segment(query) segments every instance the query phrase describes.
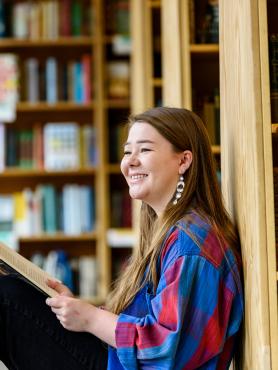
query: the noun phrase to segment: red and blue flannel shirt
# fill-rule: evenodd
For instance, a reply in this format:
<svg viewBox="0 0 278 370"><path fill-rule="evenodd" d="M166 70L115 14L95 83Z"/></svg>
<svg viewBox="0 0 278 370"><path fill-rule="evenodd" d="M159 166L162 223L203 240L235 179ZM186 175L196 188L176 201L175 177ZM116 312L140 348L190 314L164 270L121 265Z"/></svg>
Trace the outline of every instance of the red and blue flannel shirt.
<svg viewBox="0 0 278 370"><path fill-rule="evenodd" d="M220 246L220 242L211 226L193 211L189 213L170 230L163 244L159 263L160 277L155 295L151 283L147 283L135 297L133 301L119 316L116 329L116 349L109 347L108 362L108 370L129 369L182 370L196 369L217 370L228 369L233 355L235 338L240 326L243 316L243 295L240 274L240 269L234 254L228 245L224 245L224 251Z"/></svg>

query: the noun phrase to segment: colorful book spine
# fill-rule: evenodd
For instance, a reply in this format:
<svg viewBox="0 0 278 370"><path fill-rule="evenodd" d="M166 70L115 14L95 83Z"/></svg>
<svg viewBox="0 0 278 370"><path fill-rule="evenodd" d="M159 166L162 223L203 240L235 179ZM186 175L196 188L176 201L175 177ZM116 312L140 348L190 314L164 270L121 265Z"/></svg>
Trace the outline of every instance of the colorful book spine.
<svg viewBox="0 0 278 370"><path fill-rule="evenodd" d="M71 32L72 36L81 36L82 34L83 13L83 7L81 2L76 0L72 0L71 11Z"/></svg>
<svg viewBox="0 0 278 370"><path fill-rule="evenodd" d="M69 0L61 0L59 3L59 32L60 36L65 37L67 37L71 35L71 1Z"/></svg>
<svg viewBox="0 0 278 370"><path fill-rule="evenodd" d="M57 83L58 79L57 66L57 60L52 57L48 57L46 61L46 99L47 103L55 103L57 102L58 94L58 87Z"/></svg>
<svg viewBox="0 0 278 370"><path fill-rule="evenodd" d="M88 54L84 54L81 58L82 67L83 77L82 85L83 89L83 102L85 103L89 103L91 100L91 84L92 86L91 71L92 65L91 60L91 56Z"/></svg>
<svg viewBox="0 0 278 370"><path fill-rule="evenodd" d="M5 124L0 122L0 172L3 172L5 168L6 156L6 150L5 145L6 147L5 132Z"/></svg>
<svg viewBox="0 0 278 370"><path fill-rule="evenodd" d="M33 103L37 103L39 100L39 66L38 59L34 58L28 58L25 62L25 66L26 88L26 98L28 102Z"/></svg>

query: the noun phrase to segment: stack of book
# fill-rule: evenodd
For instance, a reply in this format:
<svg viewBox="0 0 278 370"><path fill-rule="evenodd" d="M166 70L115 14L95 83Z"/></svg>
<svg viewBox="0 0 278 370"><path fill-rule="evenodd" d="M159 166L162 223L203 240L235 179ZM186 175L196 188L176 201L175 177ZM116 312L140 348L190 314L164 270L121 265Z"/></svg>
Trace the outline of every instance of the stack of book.
<svg viewBox="0 0 278 370"><path fill-rule="evenodd" d="M26 188L22 191L11 194L0 195L0 208L2 210L0 221L0 238L4 241L10 238L13 240L22 237L39 236L44 233L51 234L61 232L67 235L79 235L83 233L88 233L93 231L95 227L95 210L94 189L86 185L66 184L60 190L49 184L38 185L34 190Z"/></svg>
<svg viewBox="0 0 278 370"><path fill-rule="evenodd" d="M50 56L44 61L40 61L34 57L28 58L24 60L22 73L22 81L20 93L20 100L32 103L36 103L40 101L45 101L50 104L56 103L59 101L68 101L83 104L89 103L91 100L92 83L91 68L91 58L89 54L84 53L78 60L70 60L66 63L57 60L57 58Z"/></svg>
<svg viewBox="0 0 278 370"><path fill-rule="evenodd" d="M189 3L190 27L190 41L192 44L199 43L203 44L206 43L219 43L219 0L211 0L200 2L195 2L194 0L190 0Z"/></svg>
<svg viewBox="0 0 278 370"><path fill-rule="evenodd" d="M59 37L76 36L87 36L92 34L93 13L87 9L90 7L90 0L52 0L11 2L13 1L0 0L0 37L12 37L22 39L55 39Z"/></svg>
<svg viewBox="0 0 278 370"><path fill-rule="evenodd" d="M98 159L96 140L96 129L90 124L80 125L74 122L69 122L47 123L44 126L38 122L33 124L32 129L19 129L11 125L0 123L0 170L4 170L7 168L16 167L22 169L28 169L32 168L37 169L58 170L67 170L81 168L89 168L97 165Z"/></svg>
<svg viewBox="0 0 278 370"><path fill-rule="evenodd" d="M97 262L95 256L87 256L85 255L77 258L73 258L65 252L66 248L63 251L62 249L56 250L51 250L48 254L44 255L41 253L36 253L31 256L31 261L54 278L63 282L73 293L85 299L89 299L97 295Z"/></svg>

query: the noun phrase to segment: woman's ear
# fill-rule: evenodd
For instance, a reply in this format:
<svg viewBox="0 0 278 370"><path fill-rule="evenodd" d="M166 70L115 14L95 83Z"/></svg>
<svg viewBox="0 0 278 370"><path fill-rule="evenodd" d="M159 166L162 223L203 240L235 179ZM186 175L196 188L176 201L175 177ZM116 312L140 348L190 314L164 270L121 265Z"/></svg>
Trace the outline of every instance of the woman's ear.
<svg viewBox="0 0 278 370"><path fill-rule="evenodd" d="M185 173L191 165L192 161L192 152L188 150L187 150L182 153L182 156L180 160L179 173L181 175Z"/></svg>

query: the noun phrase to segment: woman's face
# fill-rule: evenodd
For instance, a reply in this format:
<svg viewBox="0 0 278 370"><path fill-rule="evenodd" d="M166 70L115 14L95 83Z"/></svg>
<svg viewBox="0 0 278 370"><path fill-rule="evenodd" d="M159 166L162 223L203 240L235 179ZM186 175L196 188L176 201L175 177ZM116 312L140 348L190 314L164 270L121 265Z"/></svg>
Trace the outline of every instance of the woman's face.
<svg viewBox="0 0 278 370"><path fill-rule="evenodd" d="M179 176L185 172L184 161L184 152L178 153L174 151L172 145L154 128L150 124L142 122L135 122L129 132L128 138L124 148L124 155L121 164L121 170L129 186L129 193L132 198L142 200L153 208L157 214L161 213L174 195Z"/></svg>

